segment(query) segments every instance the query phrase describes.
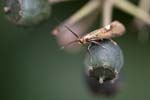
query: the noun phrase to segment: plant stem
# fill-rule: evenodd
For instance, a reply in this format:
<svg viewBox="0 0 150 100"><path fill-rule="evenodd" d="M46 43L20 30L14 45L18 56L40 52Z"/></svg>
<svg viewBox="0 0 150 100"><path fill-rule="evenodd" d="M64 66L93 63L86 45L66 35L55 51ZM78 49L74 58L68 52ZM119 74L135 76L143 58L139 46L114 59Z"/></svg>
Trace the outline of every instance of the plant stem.
<svg viewBox="0 0 150 100"><path fill-rule="evenodd" d="M114 4L113 0L104 0L106 1L102 1L104 2L103 5L103 12L102 10L103 16L102 25L104 26L110 24L110 23L112 20L112 13Z"/></svg>
<svg viewBox="0 0 150 100"><path fill-rule="evenodd" d="M133 4L126 0L114 0L115 6L124 11L130 14L135 17L140 19L146 23L146 24L150 25L150 15L143 10L139 8Z"/></svg>
<svg viewBox="0 0 150 100"><path fill-rule="evenodd" d="M77 22L87 16L94 11L98 10L100 7L100 0L92 0L90 1L78 11L71 16L70 19L72 22L73 23Z"/></svg>
<svg viewBox="0 0 150 100"><path fill-rule="evenodd" d="M140 20L137 18L136 19L135 17L134 22L139 32L138 33L138 40L143 43L144 43L148 42L149 38L149 34L150 36L148 29L149 31L149 29L144 22ZM139 2L139 6L138 7L146 12L150 14L149 10L150 12L150 0L140 0Z"/></svg>

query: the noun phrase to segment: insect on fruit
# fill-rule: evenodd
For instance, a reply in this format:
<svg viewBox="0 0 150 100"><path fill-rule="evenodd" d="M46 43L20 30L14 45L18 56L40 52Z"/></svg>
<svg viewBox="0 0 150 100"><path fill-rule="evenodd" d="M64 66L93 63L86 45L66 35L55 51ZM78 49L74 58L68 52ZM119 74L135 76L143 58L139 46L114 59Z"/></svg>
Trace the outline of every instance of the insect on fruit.
<svg viewBox="0 0 150 100"><path fill-rule="evenodd" d="M118 75L120 72L122 68L124 63L124 59L122 50L119 46L118 44L114 44L111 40L107 39L102 39L104 40L98 41L101 45L98 45L93 43L89 46L89 50L90 54L88 52L85 58L85 71L87 76L90 77L94 78L96 80L101 84L105 83L107 81L111 81L109 82L114 83L118 77ZM106 47L108 49L105 49ZM103 48L104 46L105 48Z"/></svg>
<svg viewBox="0 0 150 100"><path fill-rule="evenodd" d="M66 46L70 45L70 44L78 42L79 43L83 45L87 44L91 44L89 45L88 46L88 51L90 60L86 61L90 64L86 65L87 67L87 75L94 78L99 81L100 84L102 84L106 81L111 81L112 84L117 78L119 72L123 65L123 56L122 51L117 43L116 43L110 38L121 36L125 32L125 28L123 24L118 21L114 21L108 25L104 27L91 32L81 37L66 26L65 26L73 35L77 37L77 39L67 44ZM64 45L63 49L65 47ZM108 49L105 49L106 48Z"/></svg>
<svg viewBox="0 0 150 100"><path fill-rule="evenodd" d="M99 46L99 42L97 42L97 41L105 39L110 39L114 37L117 37L123 35L124 31L125 33L125 28L123 24L121 22L117 21L114 21L108 25L104 27L91 32L85 35L81 36L80 36L71 30L69 27L65 26L76 38L77 36L77 39L71 42L70 42L63 47L61 48L64 48L69 45L77 42L84 45L84 44L93 43L98 44Z"/></svg>

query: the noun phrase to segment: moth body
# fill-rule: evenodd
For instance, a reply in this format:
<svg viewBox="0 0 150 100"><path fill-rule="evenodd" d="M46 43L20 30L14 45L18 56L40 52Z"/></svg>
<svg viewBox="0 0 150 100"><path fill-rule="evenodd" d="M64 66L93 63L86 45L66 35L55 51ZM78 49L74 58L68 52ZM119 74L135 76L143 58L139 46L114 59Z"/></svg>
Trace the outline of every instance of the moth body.
<svg viewBox="0 0 150 100"><path fill-rule="evenodd" d="M112 22L112 23L108 25L103 28L98 29L87 34L79 38L78 41L82 44L84 44L94 41L106 39L110 39L114 37L117 37L123 35L124 31L125 33L125 28L123 24L117 21L116 21Z"/></svg>

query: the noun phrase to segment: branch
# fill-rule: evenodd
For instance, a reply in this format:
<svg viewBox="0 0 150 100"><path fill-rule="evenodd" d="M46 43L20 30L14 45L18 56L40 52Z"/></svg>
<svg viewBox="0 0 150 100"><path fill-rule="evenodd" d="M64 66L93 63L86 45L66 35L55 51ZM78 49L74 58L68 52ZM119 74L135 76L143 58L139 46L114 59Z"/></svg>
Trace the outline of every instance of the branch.
<svg viewBox="0 0 150 100"><path fill-rule="evenodd" d="M140 19L146 23L146 24L150 25L150 15L143 10L139 8L133 4L126 0L114 0L115 6L124 11L130 14L135 17Z"/></svg>
<svg viewBox="0 0 150 100"><path fill-rule="evenodd" d="M70 19L72 23L78 22L78 21L83 19L85 17L92 13L94 11L98 10L100 7L100 0L92 0L90 1L83 7L78 11L70 17Z"/></svg>
<svg viewBox="0 0 150 100"><path fill-rule="evenodd" d="M102 25L104 26L108 25L108 23L109 25L112 20L112 13L114 4L113 0L105 0L103 6L103 12L102 10L103 15L103 19L102 22L103 20Z"/></svg>

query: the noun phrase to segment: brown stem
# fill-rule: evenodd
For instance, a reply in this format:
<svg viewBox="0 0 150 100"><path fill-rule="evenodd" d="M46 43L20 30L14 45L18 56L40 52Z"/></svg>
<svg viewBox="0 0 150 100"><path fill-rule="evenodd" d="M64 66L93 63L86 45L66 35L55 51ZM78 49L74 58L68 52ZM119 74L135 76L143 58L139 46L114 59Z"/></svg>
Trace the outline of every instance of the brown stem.
<svg viewBox="0 0 150 100"><path fill-rule="evenodd" d="M149 37L148 27L147 27L145 23L137 18L135 18L134 21L134 23L137 28L139 32L138 33L138 40L141 42L146 43L148 41ZM150 14L150 11L149 13L150 9L150 0L140 0L139 3L139 8Z"/></svg>
<svg viewBox="0 0 150 100"><path fill-rule="evenodd" d="M133 4L126 0L114 0L115 6L124 11L125 12L129 13L130 14L135 17L140 19L147 24L150 25L150 15L146 12L143 10L139 8Z"/></svg>
<svg viewBox="0 0 150 100"><path fill-rule="evenodd" d="M113 1L115 0L105 0L103 4L103 9L102 14L103 12L103 18L102 22L103 20L102 25L104 26L110 24L110 23L112 20L112 14L114 3Z"/></svg>

